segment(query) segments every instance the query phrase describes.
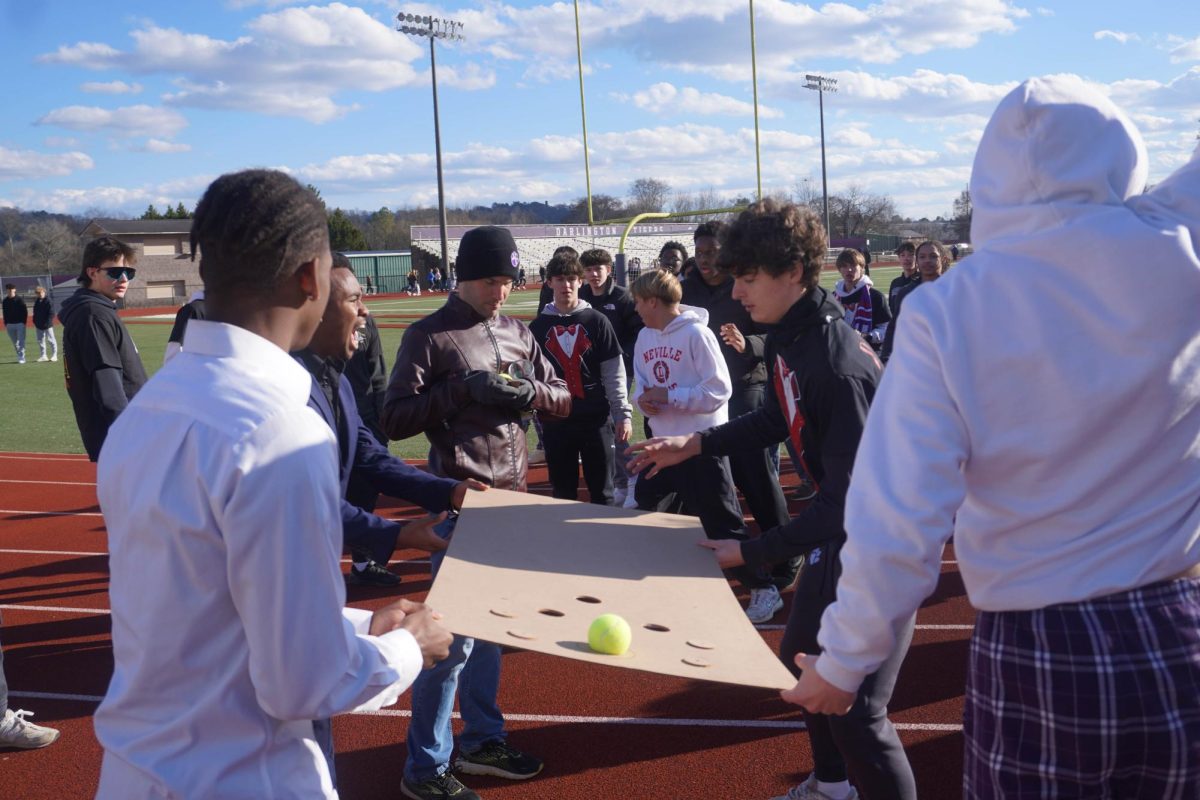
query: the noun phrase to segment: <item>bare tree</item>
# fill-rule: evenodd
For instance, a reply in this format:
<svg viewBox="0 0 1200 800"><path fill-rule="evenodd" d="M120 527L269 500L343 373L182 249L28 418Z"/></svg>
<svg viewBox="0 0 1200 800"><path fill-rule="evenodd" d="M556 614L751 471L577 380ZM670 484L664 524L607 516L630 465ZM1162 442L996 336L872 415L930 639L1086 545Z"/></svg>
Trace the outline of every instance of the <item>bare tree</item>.
<svg viewBox="0 0 1200 800"><path fill-rule="evenodd" d="M14 207L0 208L0 234L4 235L7 245L10 260L15 259L15 253L14 240L16 235L21 232L23 226L20 211Z"/></svg>
<svg viewBox="0 0 1200 800"><path fill-rule="evenodd" d="M669 194L671 190L669 183L653 178L638 178L630 185L630 202L627 210L632 214L663 211L666 207Z"/></svg>
<svg viewBox="0 0 1200 800"><path fill-rule="evenodd" d="M30 254L38 269L43 269L49 274L55 271L72 271L81 256L81 244L69 226L57 220L46 220L32 223L25 229L24 236L29 241Z"/></svg>
<svg viewBox="0 0 1200 800"><path fill-rule="evenodd" d="M959 241L968 241L970 236L970 230L973 213L973 208L969 188L964 188L959 197L954 201L952 222L955 236Z"/></svg>
<svg viewBox="0 0 1200 800"><path fill-rule="evenodd" d="M888 226L896 211L894 201L888 196L868 193L860 184L851 184L843 193L829 196L830 236L850 237L860 236L870 232L881 232Z"/></svg>
<svg viewBox="0 0 1200 800"><path fill-rule="evenodd" d="M711 187L695 193L676 193L673 197L670 204L670 211L677 213L706 210L729 207L731 203L726 199L719 196L715 190ZM728 218L728 214L720 215L696 215L680 218L680 221L699 222L710 219L721 219Z"/></svg>

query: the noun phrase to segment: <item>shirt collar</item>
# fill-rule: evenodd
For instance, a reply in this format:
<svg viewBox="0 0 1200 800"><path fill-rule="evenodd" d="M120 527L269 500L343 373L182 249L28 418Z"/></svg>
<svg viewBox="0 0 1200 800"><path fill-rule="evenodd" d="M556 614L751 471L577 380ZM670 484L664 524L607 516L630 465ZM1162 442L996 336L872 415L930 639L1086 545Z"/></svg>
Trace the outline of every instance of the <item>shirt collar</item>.
<svg viewBox="0 0 1200 800"><path fill-rule="evenodd" d="M302 404L306 403L312 383L312 375L286 352L270 341L245 329L225 323L193 319L187 326L184 345L185 352L217 358L229 358L254 362L263 373L270 376L291 396Z"/></svg>

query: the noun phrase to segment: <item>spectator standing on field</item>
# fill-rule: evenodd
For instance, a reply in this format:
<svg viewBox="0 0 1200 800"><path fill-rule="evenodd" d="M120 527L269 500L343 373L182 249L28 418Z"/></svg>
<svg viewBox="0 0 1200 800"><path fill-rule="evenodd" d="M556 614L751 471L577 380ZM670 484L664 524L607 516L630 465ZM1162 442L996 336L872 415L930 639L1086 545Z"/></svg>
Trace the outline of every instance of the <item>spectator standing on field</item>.
<svg viewBox="0 0 1200 800"><path fill-rule="evenodd" d="M58 730L29 722L27 717L33 716L32 712L21 709L13 710L8 705L9 696L8 685L3 668L3 654L0 648L0 748L36 749L48 746L58 739L60 734Z"/></svg>
<svg viewBox="0 0 1200 800"><path fill-rule="evenodd" d="M902 273L894 278L889 285L888 296L889 308L894 316L898 306L898 297L901 291L906 287L919 281L919 277L916 273L915 256L916 245L910 241L904 241L896 249L896 254L900 262Z"/></svg>
<svg viewBox="0 0 1200 800"><path fill-rule="evenodd" d="M598 248L583 252L579 257L584 270L584 283L579 290L579 298L606 317L612 326L621 348L626 377L626 395L631 392L634 377L632 354L637 335L644 325L637 313L633 299L625 287L617 283L612 271L613 259L608 251ZM633 493L629 491L632 478L627 471L626 464L628 460L628 442L616 442L613 463L614 505L621 506L633 502Z"/></svg>
<svg viewBox="0 0 1200 800"><path fill-rule="evenodd" d="M693 235L697 268L695 273L681 281L682 303L708 311L707 325L719 342L721 354L729 373L732 388L727 415L732 419L760 408L765 401L767 370L764 360L766 332L732 295L734 278L717 268L721 236L725 227L720 221L709 221L698 226ZM778 527L788 520L787 507L771 452L779 450L777 444L766 448L748 448L730 452L728 460L734 484L741 492L761 532ZM747 615L756 624L768 622L784 605L775 582L787 586L792 582L795 570L785 563L776 570L777 581L752 586Z"/></svg>
<svg viewBox="0 0 1200 800"><path fill-rule="evenodd" d="M837 257L836 266L842 277L835 283L835 295L845 311L844 319L848 325L858 331L877 353L881 349L892 315L886 300L880 292L874 288L871 278L866 274L862 253L851 248L845 248Z"/></svg>
<svg viewBox="0 0 1200 800"><path fill-rule="evenodd" d="M128 245L111 237L99 237L85 246L79 278L80 288L62 304L59 317L63 325L64 367L67 388L86 452L92 462L97 460L109 428L146 381L147 377L134 341L117 313L117 301L125 296L130 282L135 278L134 251Z"/></svg>
<svg viewBox="0 0 1200 800"><path fill-rule="evenodd" d="M971 641L964 721L964 797L970 800L1013 798L1194 798L1200 796L1200 430L1200 316L1200 153L1147 192L1149 157L1134 123L1105 95L1072 75L1028 80L1003 98L979 141L969 189L974 206L971 263L909 296L891 362L867 424L847 504L848 539L836 602L825 611L817 648L807 651L799 684L784 698L823 713L842 714L860 681L893 647L898 629L936 585L944 545L952 535L969 601L979 610ZM1127 283L1134 264L1148 282L1172 288L1147 305L1112 290Z"/></svg>
<svg viewBox="0 0 1200 800"><path fill-rule="evenodd" d="M604 315L579 298L584 271L579 259L565 253L551 259L547 267L548 280L554 291L554 298L529 325L536 341L566 383L571 396L571 410L568 418L546 418L542 423L547 467L555 499L577 500L580 466L593 504L613 505L612 478L614 441L624 447L632 432L632 408L628 402L622 350L612 326Z"/></svg>
<svg viewBox="0 0 1200 800"><path fill-rule="evenodd" d="M35 287L36 298L34 302L33 313L33 320L40 352L38 362L50 361L55 363L58 359L58 345L54 330L54 316L53 303L48 297L45 287L39 285ZM47 343L50 347L50 356L47 358Z"/></svg>
<svg viewBox="0 0 1200 800"><path fill-rule="evenodd" d="M28 318L28 309L24 300L17 293L16 286L10 283L5 286L6 295L1 303L6 330L15 350L18 364L26 364L25 353L26 330Z"/></svg>

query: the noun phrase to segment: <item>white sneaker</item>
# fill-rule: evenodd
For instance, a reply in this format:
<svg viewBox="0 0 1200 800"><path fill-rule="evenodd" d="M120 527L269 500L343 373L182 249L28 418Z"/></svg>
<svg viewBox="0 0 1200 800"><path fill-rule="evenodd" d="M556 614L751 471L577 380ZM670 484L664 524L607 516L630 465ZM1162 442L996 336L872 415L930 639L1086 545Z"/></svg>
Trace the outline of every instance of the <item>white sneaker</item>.
<svg viewBox="0 0 1200 800"><path fill-rule="evenodd" d="M793 787L784 795L777 796L771 800L858 800L859 796L856 790L852 786L849 793L843 798L836 798L819 790L817 786L817 782L814 772L801 784Z"/></svg>
<svg viewBox="0 0 1200 800"><path fill-rule="evenodd" d="M50 358L51 363L52 362L56 362L59 360L58 359L57 355L55 355Z"/></svg>
<svg viewBox="0 0 1200 800"><path fill-rule="evenodd" d="M60 732L56 729L37 725L27 721L25 717L32 716L31 712L20 710L15 711L8 709L0 723L0 747L12 747L22 749L36 749L50 745L59 738Z"/></svg>
<svg viewBox="0 0 1200 800"><path fill-rule="evenodd" d="M47 362L50 360L48 357L43 355L36 360L40 363L45 362Z"/></svg>
<svg viewBox="0 0 1200 800"><path fill-rule="evenodd" d="M613 501L612 505L615 507L623 507L627 497L627 492L625 488L618 487L613 490Z"/></svg>
<svg viewBox="0 0 1200 800"><path fill-rule="evenodd" d="M746 609L747 616L752 623L759 624L769 621L783 606L783 602L778 590L772 584L766 587L752 590L750 601Z"/></svg>
<svg viewBox="0 0 1200 800"><path fill-rule="evenodd" d="M636 482L636 478L630 477L626 491L626 495L622 506L627 509L638 509L635 491Z"/></svg>

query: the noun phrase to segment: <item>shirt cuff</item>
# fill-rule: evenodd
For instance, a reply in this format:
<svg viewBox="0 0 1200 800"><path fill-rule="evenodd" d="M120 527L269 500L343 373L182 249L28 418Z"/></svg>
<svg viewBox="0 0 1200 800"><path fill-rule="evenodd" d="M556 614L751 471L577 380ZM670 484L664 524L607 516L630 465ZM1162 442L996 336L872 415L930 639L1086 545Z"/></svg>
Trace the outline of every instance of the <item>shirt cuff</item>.
<svg viewBox="0 0 1200 800"><path fill-rule="evenodd" d="M842 691L856 694L866 676L858 672L843 668L835 662L826 654L821 654L816 661L815 668L817 672L822 678Z"/></svg>
<svg viewBox="0 0 1200 800"><path fill-rule="evenodd" d="M369 632L369 628L373 613L366 610L348 607L343 607L343 616L350 622L353 627L354 631L357 635L367 635Z"/></svg>
<svg viewBox="0 0 1200 800"><path fill-rule="evenodd" d="M423 659L420 648L415 639L407 630L397 629L378 637L361 636L378 649L389 667L396 671L398 677L383 690L352 710L356 711L372 711L394 704L413 683L423 668Z"/></svg>

